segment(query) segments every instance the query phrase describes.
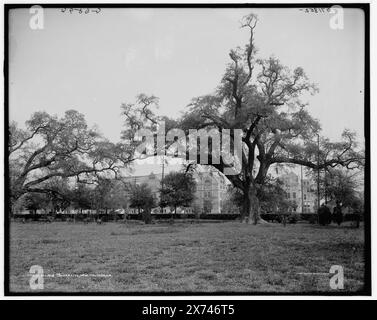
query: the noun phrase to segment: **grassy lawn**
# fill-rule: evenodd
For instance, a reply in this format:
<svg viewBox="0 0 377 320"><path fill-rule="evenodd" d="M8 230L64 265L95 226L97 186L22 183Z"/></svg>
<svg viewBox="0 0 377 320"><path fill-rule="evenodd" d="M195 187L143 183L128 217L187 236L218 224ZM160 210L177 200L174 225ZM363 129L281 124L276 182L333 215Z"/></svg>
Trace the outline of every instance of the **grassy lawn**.
<svg viewBox="0 0 377 320"><path fill-rule="evenodd" d="M177 222L171 225L167 223L144 225L136 222L122 223L88 224L67 222L43 223L29 223L23 224L12 221L10 245L10 288L12 292L31 292L29 285L29 270L32 265L41 265L44 270L44 291L75 292L174 292L318 292L330 292L328 271L332 265L341 265L344 269L344 292L353 292L363 289L364 268L364 251L363 228L355 229L345 226L333 226L323 227L307 224L286 225L272 224L254 226L233 222L209 223L187 223ZM322 273L312 275L299 273Z"/></svg>

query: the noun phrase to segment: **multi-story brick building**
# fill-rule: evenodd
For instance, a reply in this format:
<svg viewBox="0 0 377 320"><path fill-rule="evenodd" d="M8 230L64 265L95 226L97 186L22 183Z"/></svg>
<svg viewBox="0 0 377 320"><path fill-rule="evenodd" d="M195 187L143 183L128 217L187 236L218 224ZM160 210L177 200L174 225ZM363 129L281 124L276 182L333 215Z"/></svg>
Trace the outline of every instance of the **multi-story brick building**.
<svg viewBox="0 0 377 320"><path fill-rule="evenodd" d="M207 171L202 171L195 174L194 177L197 183L196 194L194 204L200 209L202 213L223 213L223 202L226 197L228 181L223 174L220 173L216 170L205 170Z"/></svg>
<svg viewBox="0 0 377 320"><path fill-rule="evenodd" d="M292 211L297 212L309 213L310 212L315 212L317 204L316 188L312 180L301 178L291 170L291 172L285 173L278 176L279 179L283 182L286 193L286 197L293 204Z"/></svg>

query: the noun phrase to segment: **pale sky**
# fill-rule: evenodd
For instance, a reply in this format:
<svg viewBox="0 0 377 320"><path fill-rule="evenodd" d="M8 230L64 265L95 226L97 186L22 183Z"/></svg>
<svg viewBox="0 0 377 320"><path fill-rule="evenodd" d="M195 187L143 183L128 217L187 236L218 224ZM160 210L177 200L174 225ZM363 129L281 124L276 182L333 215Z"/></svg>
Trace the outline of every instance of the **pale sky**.
<svg viewBox="0 0 377 320"><path fill-rule="evenodd" d="M229 60L228 51L237 46L244 46L248 39L247 31L239 28L239 20L251 11L259 16L255 39L259 51L258 56L264 58L274 55L290 68L303 67L312 82L318 83L320 92L313 97L307 97L310 113L321 121L324 135L337 140L344 128L355 130L362 142L364 126L364 15L361 10L344 9L344 30L334 30L329 27L330 13L306 13L295 9L105 9L98 14L61 13L60 9L44 9L44 30L33 30L28 26L31 15L28 10L20 9L11 11L10 19L9 70L9 105L10 119L22 123L35 111L44 110L50 113L62 115L66 109L75 109L85 114L89 125L97 124L104 135L113 141L119 141L122 122L120 115L120 105L124 102L132 102L138 93L154 94L160 98L160 114L177 117L193 97L213 92L218 84Z"/></svg>

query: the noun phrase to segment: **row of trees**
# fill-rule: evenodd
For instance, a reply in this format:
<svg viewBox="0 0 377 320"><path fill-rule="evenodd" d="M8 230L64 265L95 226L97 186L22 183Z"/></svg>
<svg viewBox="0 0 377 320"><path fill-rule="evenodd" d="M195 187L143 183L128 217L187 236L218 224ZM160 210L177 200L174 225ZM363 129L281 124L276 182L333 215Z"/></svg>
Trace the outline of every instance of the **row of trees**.
<svg viewBox="0 0 377 320"><path fill-rule="evenodd" d="M157 196L147 184L136 184L125 182L125 180L119 179L98 178L95 184L81 183L70 185L68 179L52 179L39 186L45 192L29 192L22 195L18 200L15 207L16 210L24 208L34 212L41 209L48 213L64 210L68 208L82 211L88 209L97 211L98 214L100 210L107 214L119 209L137 208L139 213L143 215L143 220L148 223L151 219L150 212L152 208L158 205L162 208L169 207L176 213L177 207L190 206L194 198L195 187L196 185L191 173L181 172L172 172L163 177L161 189L158 190L160 197L160 201L157 201Z"/></svg>
<svg viewBox="0 0 377 320"><path fill-rule="evenodd" d="M34 212L39 209L43 210L47 213L51 212L62 211L68 208L73 209L84 210L88 209L95 210L103 210L107 213L116 209L125 208L128 202L127 197L127 188L120 180L101 178L93 185L82 183L69 184L68 179L52 179L39 187L45 191L41 192L29 192L22 195L16 202L15 209L25 208Z"/></svg>

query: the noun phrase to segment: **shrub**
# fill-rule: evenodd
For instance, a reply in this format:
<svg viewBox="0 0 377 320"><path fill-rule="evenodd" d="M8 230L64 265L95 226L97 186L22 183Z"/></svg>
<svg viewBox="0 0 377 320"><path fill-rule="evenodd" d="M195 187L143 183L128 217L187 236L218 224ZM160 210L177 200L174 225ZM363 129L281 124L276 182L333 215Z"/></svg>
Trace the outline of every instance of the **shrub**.
<svg viewBox="0 0 377 320"><path fill-rule="evenodd" d="M296 214L292 214L290 215L289 215L288 219L288 223L293 224L297 223L298 219L297 215Z"/></svg>

